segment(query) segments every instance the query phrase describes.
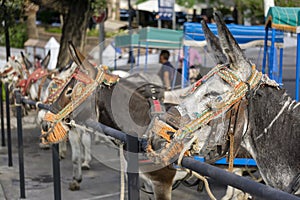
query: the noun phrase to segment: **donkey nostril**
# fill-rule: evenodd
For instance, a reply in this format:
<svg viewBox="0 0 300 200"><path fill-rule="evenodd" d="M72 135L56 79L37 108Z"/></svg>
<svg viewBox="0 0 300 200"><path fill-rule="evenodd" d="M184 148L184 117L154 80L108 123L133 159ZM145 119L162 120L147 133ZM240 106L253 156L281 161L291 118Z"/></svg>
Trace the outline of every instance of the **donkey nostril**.
<svg viewBox="0 0 300 200"><path fill-rule="evenodd" d="M73 89L72 88L68 88L67 92L66 90L66 95L68 96L72 94Z"/></svg>
<svg viewBox="0 0 300 200"><path fill-rule="evenodd" d="M48 125L48 123L46 122L42 122L41 127L43 131L47 132L49 128Z"/></svg>

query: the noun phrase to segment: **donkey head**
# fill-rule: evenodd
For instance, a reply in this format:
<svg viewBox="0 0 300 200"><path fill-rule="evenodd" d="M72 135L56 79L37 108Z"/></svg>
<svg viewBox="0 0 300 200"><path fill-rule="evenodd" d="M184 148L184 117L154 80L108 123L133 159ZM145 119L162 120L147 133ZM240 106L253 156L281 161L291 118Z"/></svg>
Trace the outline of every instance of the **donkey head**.
<svg viewBox="0 0 300 200"><path fill-rule="evenodd" d="M154 161L161 162L167 164L178 157L179 153L187 147L190 148L191 142L195 141L195 151L203 155L209 153L209 148L214 148L218 145L222 147L221 152L226 151L226 140L222 140L226 135L229 125L229 114L233 108L234 103L240 101L243 96L239 95L241 90L243 95L248 91L248 85L244 82L252 81L252 77L256 77L256 72L252 67L251 63L245 58L241 49L223 21L220 13L215 13L214 17L217 25L218 33L219 38L214 35L203 21L202 26L205 35L209 49L215 53L214 55L216 62L222 64L215 67L201 79L195 83L190 91L179 105L168 111L164 116L160 117L161 120L153 120L148 134L153 137L148 156L153 158ZM170 143L165 138L165 142L159 143L156 141L161 141L162 133L167 133L171 132L173 138ZM241 122L238 129L243 129L243 123L245 119L245 114L244 109L237 115L244 119L239 121ZM243 88L237 92L236 88ZM163 129L172 130L167 132Z"/></svg>
<svg viewBox="0 0 300 200"><path fill-rule="evenodd" d="M34 69L35 64L34 64L31 62L29 60L24 54L25 53L21 52L21 55L23 59L23 61L25 65L27 71L33 71ZM45 68L43 69L47 68L48 65L50 61L51 53L49 50L47 54L44 58L40 63L40 67Z"/></svg>
<svg viewBox="0 0 300 200"><path fill-rule="evenodd" d="M18 81L19 78L23 78L22 69L22 65L19 57L11 56L8 61L4 66L0 68L0 77L4 83L5 82L6 82L14 84Z"/></svg>
<svg viewBox="0 0 300 200"><path fill-rule="evenodd" d="M60 92L56 100L54 100L50 109L51 113L46 113L45 120L42 124L42 129L47 133L43 135L47 141L52 142L59 142L60 137L55 141L51 135L56 134L55 131L58 130L57 126L59 126L61 130L62 128L67 129L65 125L72 120L76 120L81 121L84 123L88 118L95 117L95 97L96 89L101 83L108 85L117 82L119 78L118 76L110 74L105 70L101 67L94 67L74 46L70 41L69 46L70 53L74 61L77 65L77 67L72 75L66 80L64 85L56 91Z"/></svg>

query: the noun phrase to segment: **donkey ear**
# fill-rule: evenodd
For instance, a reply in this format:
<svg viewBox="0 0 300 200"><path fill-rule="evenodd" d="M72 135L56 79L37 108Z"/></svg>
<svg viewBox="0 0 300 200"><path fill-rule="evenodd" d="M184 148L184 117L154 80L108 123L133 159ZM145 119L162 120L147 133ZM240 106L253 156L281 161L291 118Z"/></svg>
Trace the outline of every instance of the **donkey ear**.
<svg viewBox="0 0 300 200"><path fill-rule="evenodd" d="M209 51L214 53L214 58L217 64L223 64L227 62L227 59L223 52L223 51L220 44L219 39L209 28L205 20L203 20L201 21L202 25L202 29L204 33L206 40L208 48Z"/></svg>
<svg viewBox="0 0 300 200"><path fill-rule="evenodd" d="M244 55L240 47L227 27L224 21L223 22L222 14L219 12L215 12L214 17L215 20L217 25L219 38L220 43L223 50L223 52L226 56L230 64L233 64L234 67L238 68L238 66L249 67L251 67L251 65Z"/></svg>
<svg viewBox="0 0 300 200"><path fill-rule="evenodd" d="M71 41L69 41L69 45L68 45L71 56L74 61L83 71L87 71L89 76L90 75L93 79L96 75L96 70L94 66L85 58L85 56L80 53L75 47Z"/></svg>
<svg viewBox="0 0 300 200"><path fill-rule="evenodd" d="M27 70L28 70L33 67L33 65L24 54L21 50L21 54L22 58Z"/></svg>
<svg viewBox="0 0 300 200"><path fill-rule="evenodd" d="M43 68L47 68L48 65L50 61L50 58L51 54L50 50L49 50L45 58L42 60L41 65Z"/></svg>

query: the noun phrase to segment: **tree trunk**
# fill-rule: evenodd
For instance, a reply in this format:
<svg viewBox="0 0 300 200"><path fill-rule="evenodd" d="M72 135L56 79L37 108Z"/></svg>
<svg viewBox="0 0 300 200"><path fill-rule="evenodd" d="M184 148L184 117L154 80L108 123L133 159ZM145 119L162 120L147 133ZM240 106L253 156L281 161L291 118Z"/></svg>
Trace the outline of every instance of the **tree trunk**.
<svg viewBox="0 0 300 200"><path fill-rule="evenodd" d="M39 9L39 6L34 4L27 1L25 4L25 14L27 17L26 23L27 25L27 30L28 38L33 39L39 39L38 32L36 24L36 14Z"/></svg>
<svg viewBox="0 0 300 200"><path fill-rule="evenodd" d="M86 38L86 30L88 26L88 22L90 17L91 17L90 6L90 0L77 0L76 3L70 3L68 11L64 14L63 24L62 35L60 43L60 49L58 57L57 67L61 68L66 66L70 61L70 59L68 47L68 41L72 41L76 48L77 47L82 53L83 52Z"/></svg>
<svg viewBox="0 0 300 200"><path fill-rule="evenodd" d="M120 0L116 0L115 5L115 20L119 20L120 18L120 10L119 12L120 8Z"/></svg>

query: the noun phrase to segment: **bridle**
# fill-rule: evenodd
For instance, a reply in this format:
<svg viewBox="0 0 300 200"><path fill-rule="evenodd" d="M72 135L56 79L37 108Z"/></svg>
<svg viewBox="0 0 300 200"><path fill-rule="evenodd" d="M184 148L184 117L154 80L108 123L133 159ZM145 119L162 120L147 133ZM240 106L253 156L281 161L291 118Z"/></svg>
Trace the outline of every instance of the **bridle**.
<svg viewBox="0 0 300 200"><path fill-rule="evenodd" d="M41 137L45 138L45 143L57 143L62 141L66 139L69 128L63 124L63 120L68 116L85 101L88 97L92 95L92 94L100 84L104 84L110 86L118 82L119 78L118 76L110 74L101 67L97 67L97 74L95 79L90 78L88 75L78 70L70 77L68 81L50 97L53 101L53 98L58 97L72 79L75 78L77 82L74 87L71 96L71 101L61 110L57 114L47 112L43 120L51 124L50 129L46 132L42 131L42 135Z"/></svg>
<svg viewBox="0 0 300 200"><path fill-rule="evenodd" d="M198 130L204 128L209 122L225 113L229 111L232 113L232 122L229 126L228 134L231 141L230 146L232 147L234 143L233 135L237 118L234 119L239 110L237 105L244 99L246 99L246 94L251 90L256 90L260 85L263 82L267 84L270 83L269 79L256 70L254 64L252 67L252 72L246 82L242 81L236 73L227 65L219 65L214 68L206 75L194 84L192 88L185 96L188 96L196 91L198 87L207 81L211 77L215 75L218 76L234 89L224 95L220 95L216 97L214 102L213 102L202 112L197 114L197 118L187 123L182 127L176 130L166 123L159 120L156 120L148 130L150 135L156 134L167 141L171 141L166 143L164 147L157 151L153 150L150 136L149 138L147 151L149 158L156 162L167 164L172 160L190 149L191 140L195 140L195 135ZM233 158L233 151L229 149L231 156L229 157ZM170 135L172 135L171 140Z"/></svg>

